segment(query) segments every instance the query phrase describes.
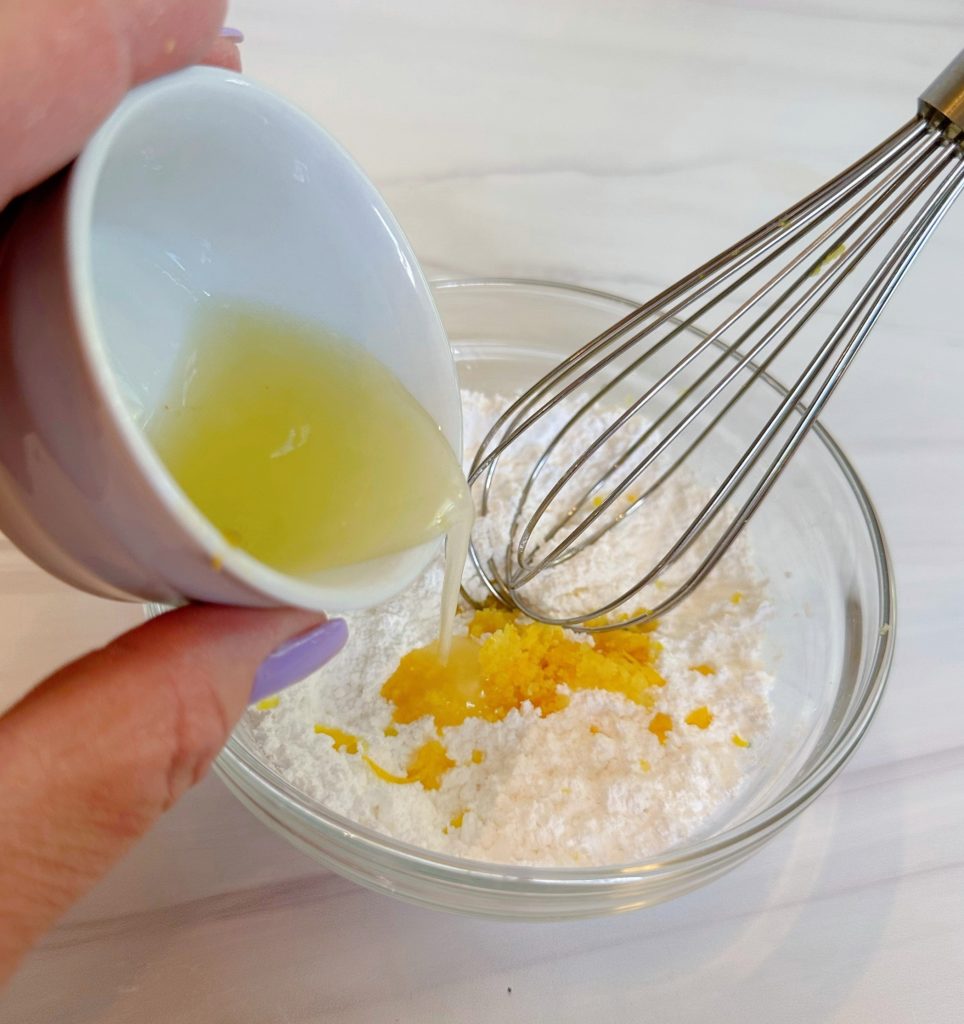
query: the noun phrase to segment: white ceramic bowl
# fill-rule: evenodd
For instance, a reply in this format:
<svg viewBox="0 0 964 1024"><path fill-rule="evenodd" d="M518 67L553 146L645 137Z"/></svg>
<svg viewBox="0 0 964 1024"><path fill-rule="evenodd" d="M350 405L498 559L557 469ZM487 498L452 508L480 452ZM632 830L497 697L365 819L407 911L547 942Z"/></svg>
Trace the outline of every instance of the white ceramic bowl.
<svg viewBox="0 0 964 1024"><path fill-rule="evenodd" d="M100 595L174 603L188 599L256 606L291 604L334 611L371 606L406 586L429 561L437 545L302 579L276 572L225 542L170 478L138 424L160 396L199 301L211 298L269 305L357 340L388 366L437 421L456 450L460 450L460 409L455 371L445 334L421 271L392 214L357 165L324 130L291 105L240 75L219 69L195 68L150 83L132 92L99 131L72 168L23 200L0 259L0 527L31 559L67 582Z"/></svg>

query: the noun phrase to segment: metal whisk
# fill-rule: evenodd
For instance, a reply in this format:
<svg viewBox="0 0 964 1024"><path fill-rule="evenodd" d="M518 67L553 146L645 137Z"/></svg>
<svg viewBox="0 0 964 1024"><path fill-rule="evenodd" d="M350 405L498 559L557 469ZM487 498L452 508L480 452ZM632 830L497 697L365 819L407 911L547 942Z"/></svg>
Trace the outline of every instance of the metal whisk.
<svg viewBox="0 0 964 1024"><path fill-rule="evenodd" d="M592 631L614 627L600 619L629 606L647 587L682 566L682 577L649 608L631 615L630 622L645 622L675 607L705 579L758 508L806 436L912 262L964 186L964 50L920 97L917 116L839 175L618 322L562 362L509 407L487 434L472 464L468 480L480 491L480 514L485 517L499 477L500 460L512 446L531 444L549 428L550 440L537 446L526 485L512 498L515 509L505 554L480 551L475 541L469 554L489 594L539 620ZM747 444L666 551L601 605L563 612L540 604L530 593L539 576L581 555L592 557L593 543L654 502L661 487L699 455L702 446L719 431L740 431ZM748 431L744 405L779 356L801 355L800 345L808 336L813 341L794 384L783 392L767 387L772 402ZM595 440L575 458L563 455L567 436L580 422L593 424ZM697 331L694 325L713 322L713 329Z"/></svg>

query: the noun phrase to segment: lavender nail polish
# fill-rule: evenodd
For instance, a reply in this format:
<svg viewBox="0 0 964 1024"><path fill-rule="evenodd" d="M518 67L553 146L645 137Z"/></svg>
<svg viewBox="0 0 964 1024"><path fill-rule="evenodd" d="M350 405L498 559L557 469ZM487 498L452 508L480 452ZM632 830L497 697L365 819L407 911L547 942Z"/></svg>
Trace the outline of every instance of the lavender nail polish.
<svg viewBox="0 0 964 1024"><path fill-rule="evenodd" d="M302 679L332 659L344 646L348 638L348 626L344 619L337 618L329 620L312 630L283 643L264 660L257 670L249 701L253 703L272 695Z"/></svg>
<svg viewBox="0 0 964 1024"><path fill-rule="evenodd" d="M244 33L238 29L226 26L225 26L220 29L219 34L221 38L227 39L235 43L239 44L243 42L245 38Z"/></svg>

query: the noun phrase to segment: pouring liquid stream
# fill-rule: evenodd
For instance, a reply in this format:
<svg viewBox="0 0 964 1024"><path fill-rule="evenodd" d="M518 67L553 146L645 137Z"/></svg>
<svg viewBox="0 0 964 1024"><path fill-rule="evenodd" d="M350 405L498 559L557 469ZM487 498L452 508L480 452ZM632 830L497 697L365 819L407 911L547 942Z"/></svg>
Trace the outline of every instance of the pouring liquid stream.
<svg viewBox="0 0 964 1024"><path fill-rule="evenodd" d="M458 606L461 583L468 552L474 518L474 509L467 489L468 500L462 504L460 515L449 526L446 538L444 578L441 597L440 624L438 647L438 660L443 666L447 665L452 648L454 624Z"/></svg>
<svg viewBox="0 0 964 1024"><path fill-rule="evenodd" d="M473 516L472 499L459 461L438 425L392 373L363 348L324 329L262 308L213 302L202 312L173 372L168 389L144 428L151 443L175 481L231 548L239 548L273 569L308 581L338 569L417 548L447 534L445 582L442 593L438 656L447 659Z"/></svg>

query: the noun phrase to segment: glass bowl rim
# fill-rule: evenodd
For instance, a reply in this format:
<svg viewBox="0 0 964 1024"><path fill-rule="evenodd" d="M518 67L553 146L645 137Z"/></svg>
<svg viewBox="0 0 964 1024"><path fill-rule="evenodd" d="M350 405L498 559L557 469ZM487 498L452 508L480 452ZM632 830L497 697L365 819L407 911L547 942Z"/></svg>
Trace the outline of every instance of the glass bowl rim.
<svg viewBox="0 0 964 1024"><path fill-rule="evenodd" d="M430 873L451 883L497 885L503 890L569 890L590 885L622 885L666 879L689 867L704 867L758 841L788 823L828 785L850 757L866 732L880 701L893 658L896 620L896 600L892 562L876 509L853 466L831 434L817 420L810 429L829 452L857 502L873 549L880 608L876 646L854 708L826 751L799 782L781 798L734 827L640 863L623 863L594 867L533 867L471 860L435 852L394 839L333 812L308 797L251 754L233 733L214 763L215 771L257 807L285 812L310 832L325 835L338 842L357 844L376 854L388 854L415 873ZM598 299L633 309L640 304L626 297L589 287L534 278L476 277L430 280L431 290L486 289L545 291ZM760 377L784 396L788 390L767 372ZM705 337L707 332L693 326L688 329Z"/></svg>

